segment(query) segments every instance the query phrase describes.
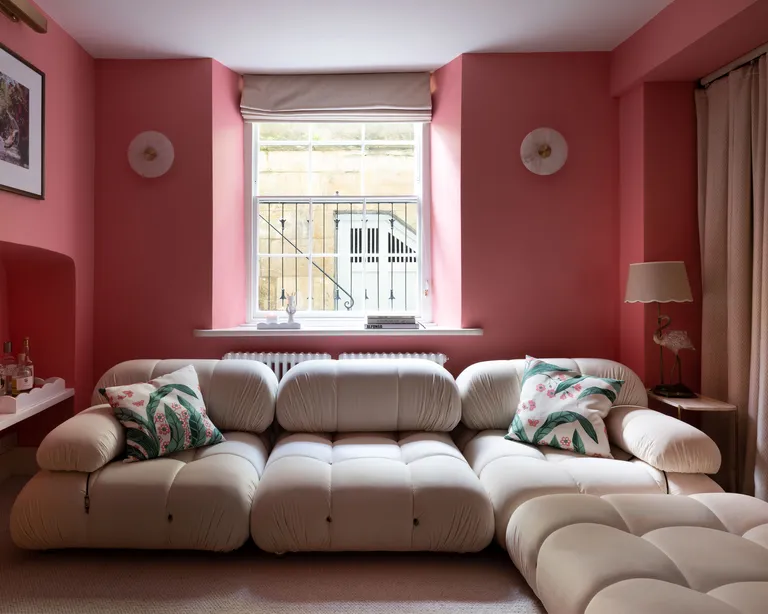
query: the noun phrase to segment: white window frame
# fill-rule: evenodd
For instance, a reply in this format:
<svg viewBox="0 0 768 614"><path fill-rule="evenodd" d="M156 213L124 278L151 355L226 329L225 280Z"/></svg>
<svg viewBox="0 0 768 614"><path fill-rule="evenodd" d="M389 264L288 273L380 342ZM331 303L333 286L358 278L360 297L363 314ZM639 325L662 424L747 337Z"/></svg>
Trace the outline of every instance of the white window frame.
<svg viewBox="0 0 768 614"><path fill-rule="evenodd" d="M244 125L245 200L246 292L247 302L246 309L247 319L246 324L253 324L264 319L268 312L258 309L258 193L257 184L258 142L256 124L247 121ZM420 297L418 316L419 322L432 323L431 260L431 154L430 123L423 123L416 131L417 150L421 155L416 170L416 197L421 205L417 207L417 223L421 231L418 262ZM308 327L341 327L348 325L356 326L365 320L365 313L336 311L303 311L296 314L295 319Z"/></svg>

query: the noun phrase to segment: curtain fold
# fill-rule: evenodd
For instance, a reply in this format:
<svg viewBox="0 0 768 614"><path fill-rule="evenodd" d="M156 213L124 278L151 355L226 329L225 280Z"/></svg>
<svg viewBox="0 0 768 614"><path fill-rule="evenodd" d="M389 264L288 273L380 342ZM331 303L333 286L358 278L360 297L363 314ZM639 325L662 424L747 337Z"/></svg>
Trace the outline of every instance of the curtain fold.
<svg viewBox="0 0 768 614"><path fill-rule="evenodd" d="M246 121L260 122L264 121L281 122L313 121L336 122L429 122L432 114L430 79L429 73L381 73L377 74L278 75L245 75L241 104L241 111Z"/></svg>
<svg viewBox="0 0 768 614"><path fill-rule="evenodd" d="M726 400L739 406L739 465L743 491L768 500L768 284L764 282L764 273L768 273L767 193L768 165L766 150L768 143L768 59L765 55L756 62L734 71L705 90L698 91L696 96L699 136L699 223L702 254L702 274L703 290L702 391L707 395Z"/></svg>

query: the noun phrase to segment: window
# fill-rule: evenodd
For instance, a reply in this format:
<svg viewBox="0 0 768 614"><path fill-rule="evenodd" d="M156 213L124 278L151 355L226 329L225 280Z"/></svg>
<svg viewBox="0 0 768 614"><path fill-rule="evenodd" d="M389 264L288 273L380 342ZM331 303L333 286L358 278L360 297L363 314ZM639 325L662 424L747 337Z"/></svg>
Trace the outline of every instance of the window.
<svg viewBox="0 0 768 614"><path fill-rule="evenodd" d="M426 164L425 125L420 123L258 123L248 125L253 145L252 276L251 316L259 319L265 312L285 310L288 295L296 293L299 315L314 317L359 317L372 312L410 313L428 317L429 306L425 304L428 256L422 183Z"/></svg>

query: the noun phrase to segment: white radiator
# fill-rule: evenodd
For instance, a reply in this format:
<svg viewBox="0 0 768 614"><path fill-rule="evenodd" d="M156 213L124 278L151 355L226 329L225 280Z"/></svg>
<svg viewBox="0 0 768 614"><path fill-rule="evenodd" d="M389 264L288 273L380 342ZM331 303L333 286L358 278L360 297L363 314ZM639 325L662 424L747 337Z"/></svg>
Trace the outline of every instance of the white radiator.
<svg viewBox="0 0 768 614"><path fill-rule="evenodd" d="M339 355L339 360L366 359L379 359L383 358L390 359L424 359L432 361L443 367L449 358L445 354L439 353L343 353Z"/></svg>
<svg viewBox="0 0 768 614"><path fill-rule="evenodd" d="M222 358L225 360L253 360L261 362L265 364L274 371L277 377L279 381L286 372L299 363L311 360L330 360L332 355L325 353L267 353L229 352Z"/></svg>

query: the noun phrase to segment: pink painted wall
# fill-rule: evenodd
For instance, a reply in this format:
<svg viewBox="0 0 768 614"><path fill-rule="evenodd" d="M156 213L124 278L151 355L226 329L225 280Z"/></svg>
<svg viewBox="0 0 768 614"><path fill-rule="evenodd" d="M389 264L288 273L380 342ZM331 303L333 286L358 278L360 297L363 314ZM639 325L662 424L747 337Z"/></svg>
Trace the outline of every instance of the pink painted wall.
<svg viewBox="0 0 768 614"><path fill-rule="evenodd" d="M695 81L760 45L768 41L768 0L676 0L640 30L614 50L612 65L612 92L619 96L643 81Z"/></svg>
<svg viewBox="0 0 768 614"><path fill-rule="evenodd" d="M158 356L183 356L189 351L193 329L212 326L213 165L212 60L127 61L97 61L96 66L97 107L96 118L97 161L96 168L96 278L97 306L95 314L96 345L95 350L96 378L111 365L128 358ZM137 134L151 129L165 133L175 146L175 162L168 173L156 179L143 179L130 168L126 155L128 145Z"/></svg>
<svg viewBox="0 0 768 614"><path fill-rule="evenodd" d="M484 327L485 335L468 353L471 360L537 355L618 357L618 262L618 105L610 94L610 55L598 53L568 54L496 54L464 56L462 127L462 263L463 325ZM555 127L569 143L569 162L555 175L544 177L531 174L522 164L518 148L528 132L542 126Z"/></svg>
<svg viewBox="0 0 768 614"><path fill-rule="evenodd" d="M232 327L242 324L246 319L244 196L244 150L243 146L244 130L239 104L241 77L216 61L212 66L213 171L213 227L213 270L212 323L214 327Z"/></svg>
<svg viewBox="0 0 768 614"><path fill-rule="evenodd" d="M645 307L640 304L623 304L629 265L645 261L645 186L644 89L639 85L620 99L620 139L619 244L619 294L616 298L619 308L620 361L634 370L644 382L646 377L645 348L647 341L645 326Z"/></svg>
<svg viewBox="0 0 768 614"><path fill-rule="evenodd" d="M433 121L431 125L431 167L432 189L431 231L432 235L431 256L433 273L431 282L432 286L433 319L439 324L447 326L461 326L462 312L462 229L461 225L462 147L462 97L463 93L462 72L463 58L460 56L434 73L432 82L433 94Z"/></svg>
<svg viewBox="0 0 768 614"><path fill-rule="evenodd" d="M673 319L673 329L687 330L696 348L701 346L701 283L697 212L696 124L694 102L694 83L684 83L648 83L635 88L621 98L620 129L621 151L620 186L620 225L621 241L620 256L622 301L629 263L682 260L686 263L694 299L693 304L664 304L661 311ZM620 310L621 361L633 368L649 387L659 383L659 348L652 340L658 314L656 305L622 304ZM683 381L696 390L700 382L700 361L697 353L685 352L683 356ZM669 382L673 356L665 351L665 381Z"/></svg>
<svg viewBox="0 0 768 614"><path fill-rule="evenodd" d="M695 347L701 349L701 277L698 232L697 130L694 100L694 83L649 83L644 86L645 112L644 126L645 136L645 260L650 261L683 260L686 264L694 300L693 304L672 304L664 306L663 312L673 318L672 329L687 330ZM683 360L683 381L698 391L700 380L700 360L698 352L680 353ZM649 377L647 381L655 384L659 356L658 349L651 341L647 341L647 366ZM653 330L657 311L655 306L648 306L651 316L646 318L647 329ZM667 379L673 363L668 352L664 359Z"/></svg>
<svg viewBox="0 0 768 614"><path fill-rule="evenodd" d="M47 283L43 269L26 284L13 274L22 264L6 264L9 320L5 325L16 342L28 333L32 338L36 360L57 372L40 372L45 376L62 375L75 387L78 402L84 402L90 395L92 383L93 320L94 152L94 60L54 22L50 21L47 35L36 34L27 27L2 18L0 22L0 41L46 73L46 116L45 169L46 200L39 201L0 191L0 242L21 253L26 246L51 251L69 261L73 269L71 288L61 288L62 292L71 292L74 298L74 311L64 320L58 319L58 312L68 309L49 294L40 292L41 285ZM36 316L25 320L13 317L13 305L19 302L24 296L29 303L15 312ZM51 330L45 319L47 314L65 330Z"/></svg>

